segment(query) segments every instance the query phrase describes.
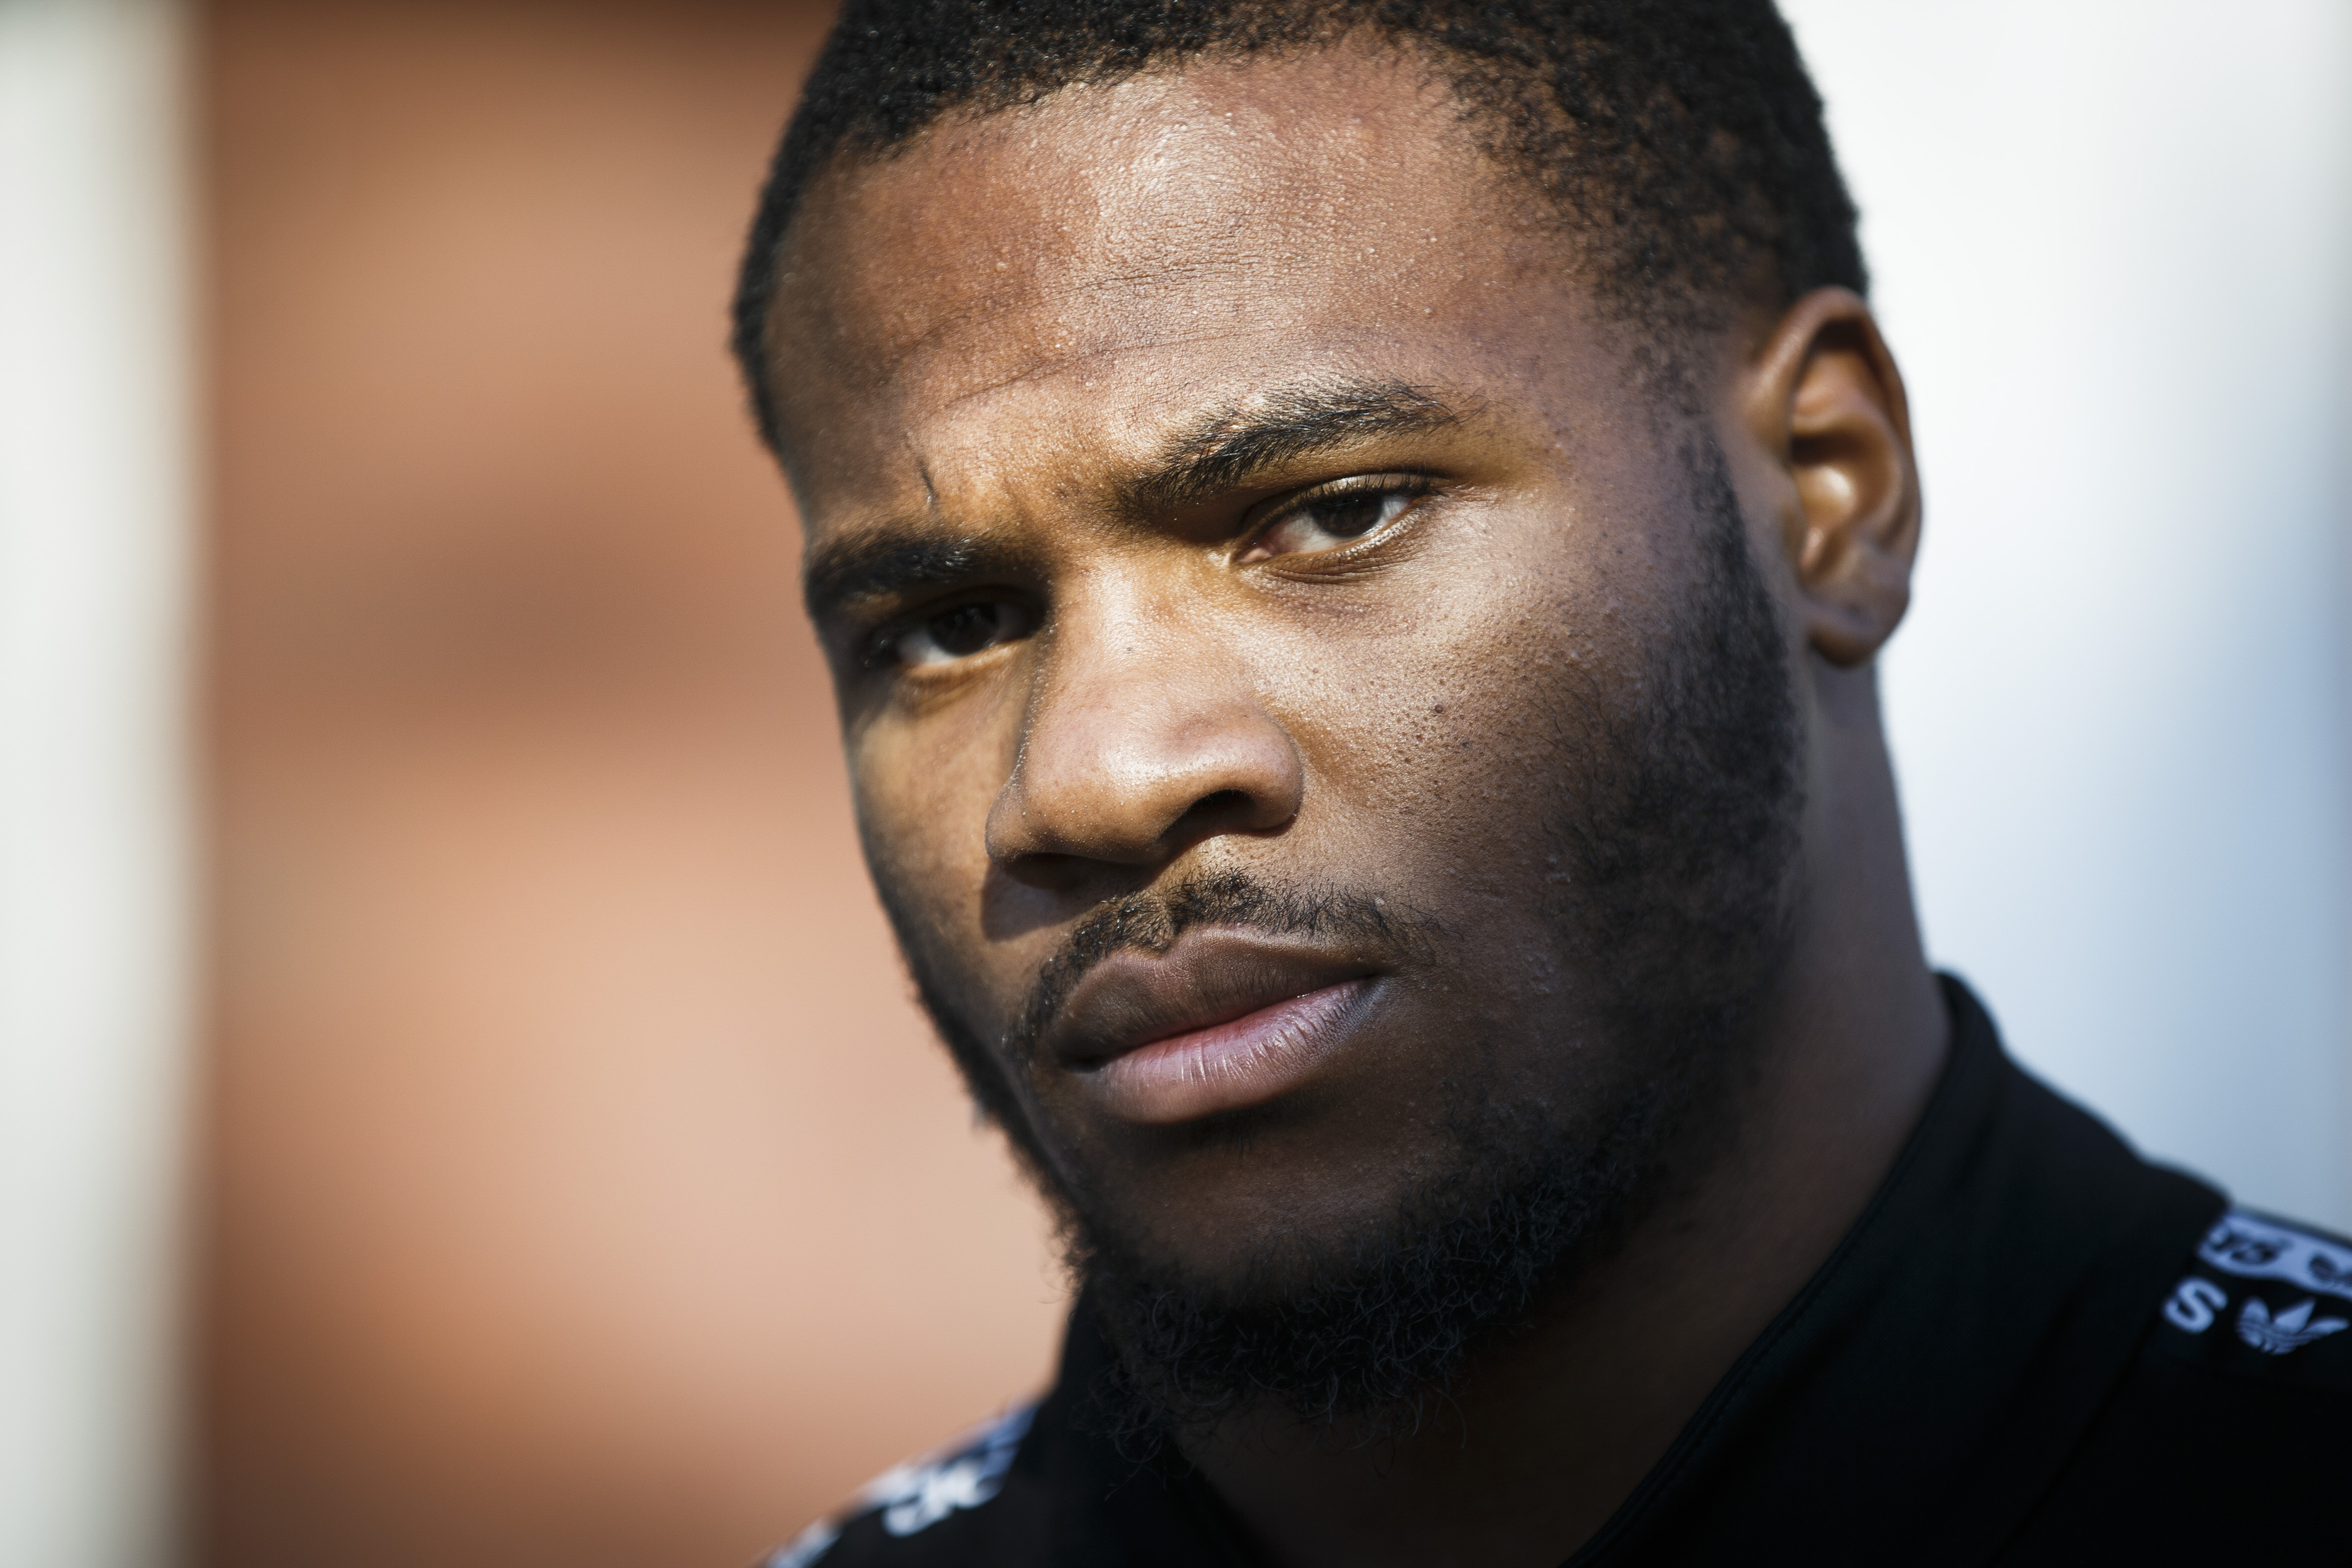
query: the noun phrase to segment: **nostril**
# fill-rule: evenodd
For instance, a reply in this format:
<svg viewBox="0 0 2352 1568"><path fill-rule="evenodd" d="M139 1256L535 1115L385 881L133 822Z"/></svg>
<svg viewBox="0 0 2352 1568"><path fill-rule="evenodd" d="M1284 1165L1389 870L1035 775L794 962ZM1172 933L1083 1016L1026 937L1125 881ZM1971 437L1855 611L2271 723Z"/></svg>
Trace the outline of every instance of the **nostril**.
<svg viewBox="0 0 2352 1568"><path fill-rule="evenodd" d="M1246 827L1257 813L1257 801L1250 793L1240 789L1219 790L1197 799L1172 826L1169 837L1189 839L1235 827Z"/></svg>

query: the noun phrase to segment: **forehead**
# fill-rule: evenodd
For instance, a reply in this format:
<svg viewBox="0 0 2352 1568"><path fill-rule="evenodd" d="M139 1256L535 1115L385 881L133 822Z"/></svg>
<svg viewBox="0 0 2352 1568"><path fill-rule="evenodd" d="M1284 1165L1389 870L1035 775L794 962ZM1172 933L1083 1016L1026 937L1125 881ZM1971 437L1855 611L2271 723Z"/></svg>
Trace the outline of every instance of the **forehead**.
<svg viewBox="0 0 2352 1568"><path fill-rule="evenodd" d="M1418 59L1351 47L1276 60L1203 64L1104 87L1066 89L1033 106L942 123L887 159L839 163L812 188L782 258L772 342L785 445L805 500L873 482L891 449L920 456L1056 436L1104 451L1141 445L1201 405L1240 402L1268 384L1331 371L1454 382L1465 357L1524 346L1530 277L1559 268L1563 257L1524 186L1502 175L1478 150L1447 85Z"/></svg>

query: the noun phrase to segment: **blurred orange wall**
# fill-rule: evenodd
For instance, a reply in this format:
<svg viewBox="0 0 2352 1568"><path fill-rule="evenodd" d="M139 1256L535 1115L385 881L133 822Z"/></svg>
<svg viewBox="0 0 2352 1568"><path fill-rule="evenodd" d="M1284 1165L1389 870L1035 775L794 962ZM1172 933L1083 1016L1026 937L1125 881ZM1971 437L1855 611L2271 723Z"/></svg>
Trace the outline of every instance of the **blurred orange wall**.
<svg viewBox="0 0 2352 1568"><path fill-rule="evenodd" d="M749 434L721 346L731 267L766 154L824 27L824 8L782 4L217 0L205 16L214 496L211 666L215 916L199 1479L204 1558L216 1568L740 1564L882 1468L1037 1384L1045 1376L1063 1292L1034 1211L914 1011L856 857L827 691L795 598L796 530L782 487Z"/></svg>

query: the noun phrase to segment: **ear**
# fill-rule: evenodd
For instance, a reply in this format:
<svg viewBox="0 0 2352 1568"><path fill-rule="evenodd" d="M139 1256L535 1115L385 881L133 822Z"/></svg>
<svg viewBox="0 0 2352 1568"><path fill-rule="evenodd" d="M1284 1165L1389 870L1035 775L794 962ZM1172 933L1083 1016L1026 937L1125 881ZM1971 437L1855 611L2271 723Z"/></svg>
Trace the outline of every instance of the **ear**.
<svg viewBox="0 0 2352 1568"><path fill-rule="evenodd" d="M1801 595L1808 640L1830 662L1849 668L1870 659L1893 632L1908 605L1910 575L1920 538L1921 501L1904 385L1865 302L1851 290L1831 287L1808 293L1790 309L1749 366L1743 397L1749 431L1791 479L1794 498L1781 531Z"/></svg>

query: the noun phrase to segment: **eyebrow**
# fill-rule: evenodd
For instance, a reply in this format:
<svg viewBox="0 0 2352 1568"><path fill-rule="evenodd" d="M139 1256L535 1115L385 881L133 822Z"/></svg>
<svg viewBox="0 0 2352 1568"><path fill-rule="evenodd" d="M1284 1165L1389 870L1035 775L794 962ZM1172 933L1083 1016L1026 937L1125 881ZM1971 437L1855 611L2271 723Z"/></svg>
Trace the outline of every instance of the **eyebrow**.
<svg viewBox="0 0 2352 1568"><path fill-rule="evenodd" d="M1379 437L1432 433L1462 424L1468 415L1425 388L1392 380L1342 378L1286 388L1209 413L1165 444L1150 472L1119 487L1129 512L1146 514L1192 504L1241 488L1276 466Z"/></svg>
<svg viewBox="0 0 2352 1568"><path fill-rule="evenodd" d="M1470 415L1426 389L1394 380L1339 378L1279 389L1209 412L1163 442L1142 473L1115 486L1116 505L1128 516L1140 518L1204 500L1243 487L1278 466L1383 437L1432 433L1459 425ZM1028 555L985 533L941 534L935 527L889 523L815 547L803 568L803 596L812 618L820 621L855 603L926 586L954 586L984 576L1019 572Z"/></svg>
<svg viewBox="0 0 2352 1568"><path fill-rule="evenodd" d="M822 621L826 616L859 600L884 596L917 587L963 584L980 575L1013 570L1021 563L1017 553L998 542L978 535L942 535L931 531L887 525L816 547L803 568L803 599L812 619Z"/></svg>

